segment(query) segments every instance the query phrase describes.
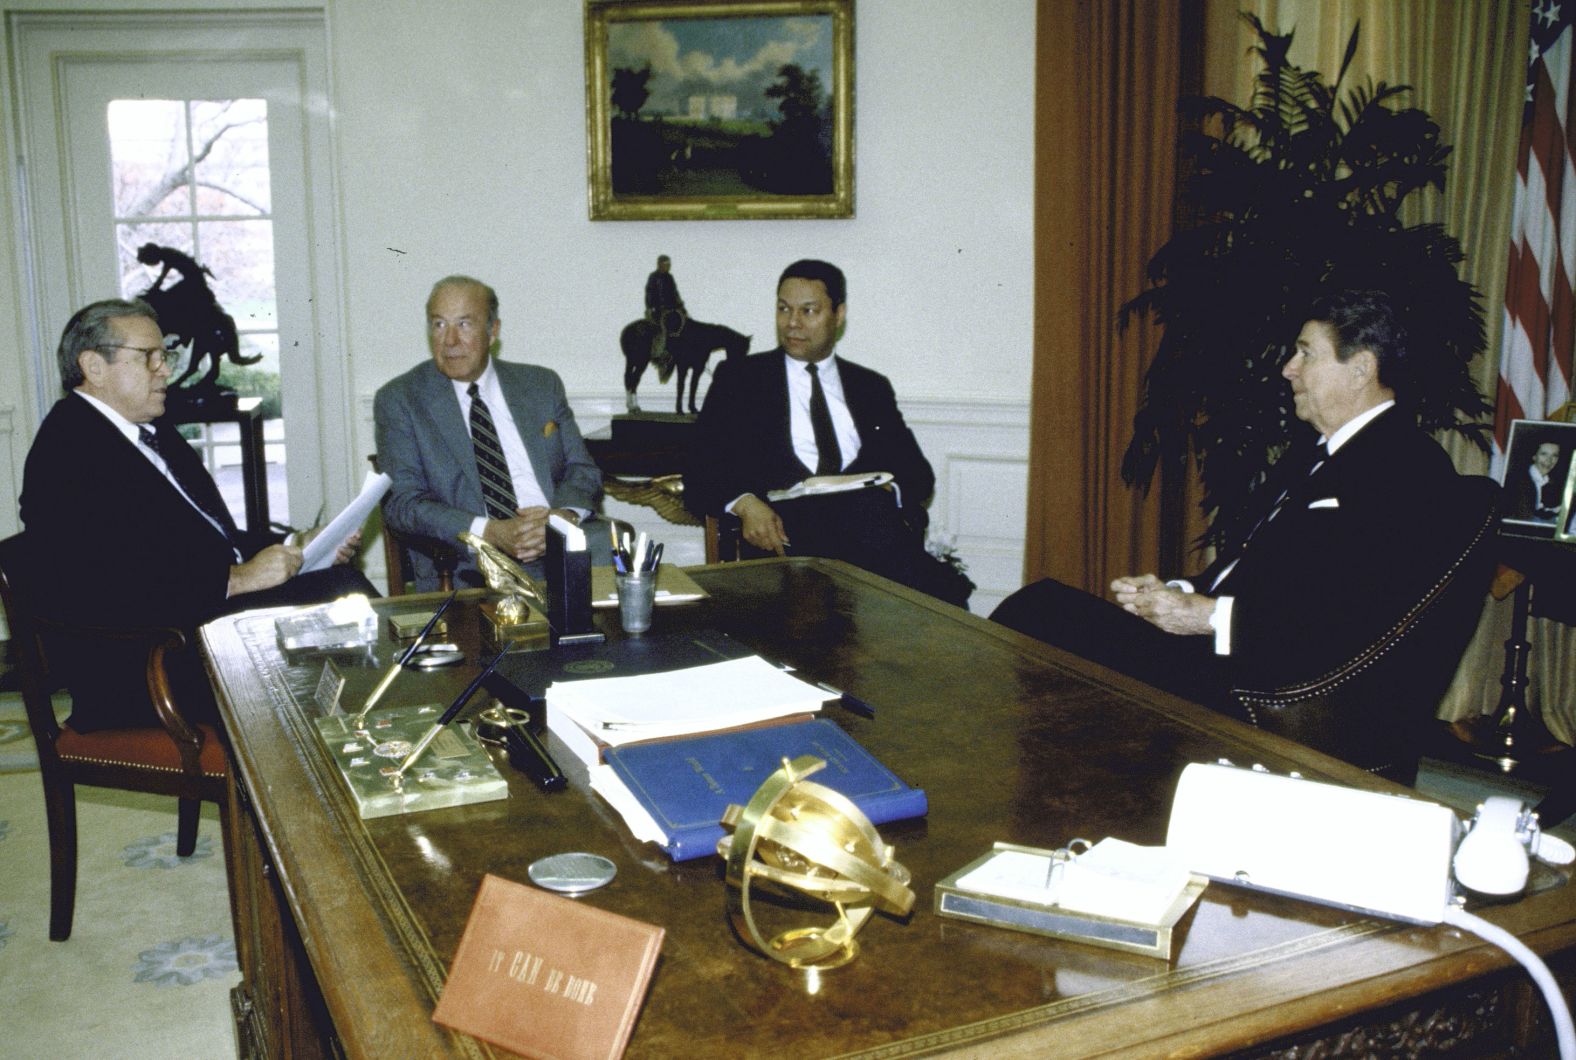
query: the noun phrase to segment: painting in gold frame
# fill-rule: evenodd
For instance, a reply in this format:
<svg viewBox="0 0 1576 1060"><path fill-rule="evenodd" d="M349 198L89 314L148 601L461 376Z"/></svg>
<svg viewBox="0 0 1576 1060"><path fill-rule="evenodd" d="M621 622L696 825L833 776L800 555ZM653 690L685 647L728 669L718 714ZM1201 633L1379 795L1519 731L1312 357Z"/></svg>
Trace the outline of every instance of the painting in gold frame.
<svg viewBox="0 0 1576 1060"><path fill-rule="evenodd" d="M585 0L589 212L592 220L843 218L853 217L853 0Z"/></svg>

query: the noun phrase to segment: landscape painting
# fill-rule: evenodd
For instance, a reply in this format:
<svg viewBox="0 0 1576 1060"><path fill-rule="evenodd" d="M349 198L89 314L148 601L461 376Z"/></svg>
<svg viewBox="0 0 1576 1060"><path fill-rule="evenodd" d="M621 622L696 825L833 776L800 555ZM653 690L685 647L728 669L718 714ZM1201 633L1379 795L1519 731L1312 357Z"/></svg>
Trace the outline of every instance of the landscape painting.
<svg viewBox="0 0 1576 1060"><path fill-rule="evenodd" d="M772 0L750 3L618 3L590 0L587 6L587 73L591 219L852 217L852 0Z"/></svg>

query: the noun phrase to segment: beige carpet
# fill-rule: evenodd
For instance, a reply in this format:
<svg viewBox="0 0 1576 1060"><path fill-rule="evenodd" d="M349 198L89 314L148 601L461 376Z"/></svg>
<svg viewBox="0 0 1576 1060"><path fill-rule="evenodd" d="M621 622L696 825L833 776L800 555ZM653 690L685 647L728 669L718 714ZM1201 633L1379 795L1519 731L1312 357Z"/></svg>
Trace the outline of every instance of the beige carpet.
<svg viewBox="0 0 1576 1060"><path fill-rule="evenodd" d="M75 920L71 938L62 944L48 941L49 855L41 786L36 771L0 773L0 1056L76 1058L233 1058L236 1054L227 993L238 981L216 807L205 803L197 851L188 860L175 857L175 799L97 789L78 788L79 872Z"/></svg>

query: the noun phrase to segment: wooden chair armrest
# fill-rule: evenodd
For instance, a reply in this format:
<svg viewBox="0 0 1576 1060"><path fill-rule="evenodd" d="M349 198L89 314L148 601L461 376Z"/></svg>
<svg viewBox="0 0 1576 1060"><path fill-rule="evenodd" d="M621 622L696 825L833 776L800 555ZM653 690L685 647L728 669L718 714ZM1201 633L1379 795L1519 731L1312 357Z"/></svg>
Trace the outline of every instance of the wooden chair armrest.
<svg viewBox="0 0 1576 1060"><path fill-rule="evenodd" d="M176 744L186 773L200 774L198 763L205 737L198 727L186 718L176 701L165 664L166 655L184 649L189 645L186 635L174 627L111 627L61 621L43 617L35 617L38 633L85 639L146 644L148 652L145 673L147 689L160 724Z"/></svg>

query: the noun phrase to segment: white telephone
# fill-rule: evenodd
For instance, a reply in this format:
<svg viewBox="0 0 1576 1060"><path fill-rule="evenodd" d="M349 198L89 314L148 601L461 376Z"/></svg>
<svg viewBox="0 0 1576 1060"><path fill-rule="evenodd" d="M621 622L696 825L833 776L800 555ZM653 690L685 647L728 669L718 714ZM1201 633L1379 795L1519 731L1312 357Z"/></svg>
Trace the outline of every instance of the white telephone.
<svg viewBox="0 0 1576 1060"><path fill-rule="evenodd" d="M1527 884L1531 856L1555 865L1569 865L1576 857L1571 844L1541 831L1536 814L1517 799L1497 796L1484 800L1466 832L1452 809L1429 802L1271 774L1262 765L1246 769L1224 763L1187 765L1177 785L1166 843L1192 871L1229 884L1306 898L1313 901L1422 924L1446 922L1463 927L1504 948L1527 968L1550 1004L1562 1059L1576 1060L1576 1031L1560 990L1543 962L1513 935L1465 910L1454 883L1484 895L1518 894Z"/></svg>

